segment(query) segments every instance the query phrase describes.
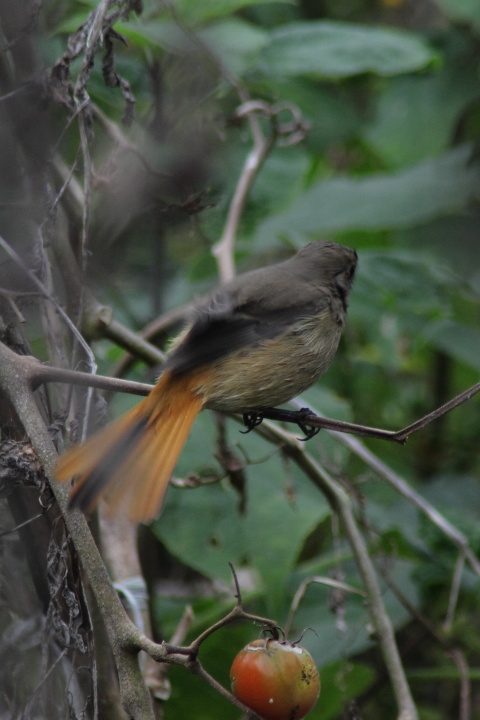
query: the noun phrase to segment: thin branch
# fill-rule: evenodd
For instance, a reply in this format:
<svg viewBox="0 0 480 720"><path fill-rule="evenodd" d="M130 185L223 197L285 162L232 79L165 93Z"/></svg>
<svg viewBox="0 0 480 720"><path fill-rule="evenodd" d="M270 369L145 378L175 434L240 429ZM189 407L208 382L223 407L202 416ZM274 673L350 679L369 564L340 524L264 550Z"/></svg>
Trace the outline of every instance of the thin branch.
<svg viewBox="0 0 480 720"><path fill-rule="evenodd" d="M461 582L465 564L465 553L460 552L456 561L451 587L447 612L443 625L444 632L448 632L450 631L453 618L458 600L460 590Z"/></svg>
<svg viewBox="0 0 480 720"><path fill-rule="evenodd" d="M141 338L149 343L149 347L152 347L152 343L167 335L173 328L184 322L189 313L194 307L194 303L189 303L173 310L168 311L148 324L139 334ZM120 377L124 375L133 364L137 362L137 357L130 353L128 353L121 358L111 371L113 376ZM154 355L146 361L150 364L157 362ZM158 351L156 344L154 348Z"/></svg>
<svg viewBox="0 0 480 720"><path fill-rule="evenodd" d="M214 678L208 673L200 663L196 660L189 663L188 668L191 672L207 682L210 686L226 699L232 703L242 711L244 715L251 720L262 720L262 718L254 711L245 705L232 694L228 691Z"/></svg>
<svg viewBox="0 0 480 720"><path fill-rule="evenodd" d="M106 133L116 145L124 151L132 153L139 158L146 170L152 177L165 178L171 177L170 173L159 170L152 166L145 154L135 143L130 140L117 123L110 120L100 109L96 104L91 103L91 109L93 114L102 125Z"/></svg>
<svg viewBox="0 0 480 720"><path fill-rule="evenodd" d="M304 580L299 586L292 601L286 623L284 629L285 635L288 637L290 633L294 617L307 591L311 584L320 584L325 586L334 588L343 592L347 592L357 594L365 597L366 593L362 590L346 583L332 578L316 576Z"/></svg>
<svg viewBox="0 0 480 720"><path fill-rule="evenodd" d="M54 368L50 366L41 364L36 358L29 357L23 359L30 364L28 375L31 387L35 389L44 383L53 382L67 383L79 386L90 387L94 387L101 390L119 392L141 396L146 396L150 393L154 386L144 383L127 380L96 375L91 375L86 373L60 368Z"/></svg>
<svg viewBox="0 0 480 720"><path fill-rule="evenodd" d="M459 671L460 679L460 691L459 714L459 720L469 720L471 717L471 684L469 674L469 668L462 652L456 649L450 651L450 654Z"/></svg>
<svg viewBox="0 0 480 720"><path fill-rule="evenodd" d="M52 302L57 312L61 315L67 326L86 354L88 361L88 365L92 372L95 372L96 368L94 356L90 348L77 328L72 322L61 306L53 296L48 291L43 284L29 268L25 264L23 260L4 238L0 236L0 245L7 254L25 273L28 277L36 286L44 297Z"/></svg>
<svg viewBox="0 0 480 720"><path fill-rule="evenodd" d="M274 408L268 408L258 411L258 420L262 418L299 424L299 420L306 426L313 428L323 428L338 432L391 441L404 444L410 436L469 400L480 391L480 381L446 403L413 423L400 430L394 431L371 427L343 421L320 417L308 408L301 408L299 402L294 401L299 410L293 411Z"/></svg>
<svg viewBox="0 0 480 720"><path fill-rule="evenodd" d="M284 103L276 105L269 105L262 101L248 99L237 110L235 115L237 119L247 118L253 139L253 146L247 157L239 177L228 211L226 221L221 238L217 244L211 249L218 262L222 282L228 281L235 275L234 258L234 249L235 239L248 195L257 176L277 139L285 145L296 143L304 139L308 127L303 121L300 111L290 103ZM290 112L294 120L289 123L279 123L278 116L285 111ZM269 126L268 132L264 134L258 120L259 115L267 119Z"/></svg>
<svg viewBox="0 0 480 720"><path fill-rule="evenodd" d="M393 440L402 444L406 442L406 438L418 431L448 412L469 400L480 391L480 383L477 383L442 406L403 429L398 431L385 430L323 417L311 411L302 414L302 421L305 425L326 429L338 433L359 435L386 440ZM44 366L45 370L35 370L38 382L71 382L78 385L91 386L145 396L153 389L153 385L132 382L98 375L94 377L80 373ZM298 411L292 411L279 408L267 408L258 412L258 418L298 424ZM369 460L369 464L376 462L381 474L390 475L391 470L360 444L351 445L358 454L363 453ZM156 355L161 362L166 356L148 342L143 347L150 355L150 361ZM122 328L119 334L112 333L112 337L136 338L136 334L132 333L122 326L117 326ZM411 489L404 484L401 492L412 499L415 494L410 496ZM300 408L300 402L295 400L290 402ZM465 538L457 532L457 540ZM399 489L404 481L398 483ZM424 509L429 505L425 502ZM417 495L416 500L421 497Z"/></svg>
<svg viewBox="0 0 480 720"><path fill-rule="evenodd" d="M235 276L234 252L235 239L242 214L251 188L267 156L274 144L275 135L272 130L268 136L264 135L257 122L254 126L250 123L253 140L253 146L246 159L238 179L232 199L230 203L225 224L220 240L212 247L212 253L217 259L221 281L226 282ZM258 104L249 101L237 109L237 117L245 117L250 118L258 112Z"/></svg>
<svg viewBox="0 0 480 720"><path fill-rule="evenodd" d="M480 561L469 546L468 538L454 526L431 504L357 439L348 435L347 424L313 415L324 423L323 428L337 428L333 434L400 494L413 504L457 546L476 574L480 576ZM78 385L92 386L104 390L116 391L145 396L155 387L147 384L66 370L45 366L31 359L30 380L33 387L46 382L66 382ZM466 402L473 394L470 388L440 408L447 412L446 408L456 407L462 402ZM441 416L436 410L425 417L431 422ZM415 432L424 427L417 422L407 427L417 426ZM299 407L301 403L295 400L291 403ZM354 426L360 429L364 426Z"/></svg>
<svg viewBox="0 0 480 720"><path fill-rule="evenodd" d="M471 693L470 670L463 654L459 649L451 646L449 637L435 627L426 616L419 611L410 601L392 579L389 573L377 563L377 570L380 574L390 589L412 617L416 619L439 644L446 652L456 665L459 671L460 687L459 716L459 720L469 720L470 716Z"/></svg>
<svg viewBox="0 0 480 720"><path fill-rule="evenodd" d="M363 538L357 526L348 495L312 457L304 450L305 446L291 434L286 432L270 423L259 430L264 436L277 442L282 440L284 453L294 461L327 498L333 509L340 517L345 534L352 549L368 598L368 606L371 622L376 632L376 636L388 673L399 711L398 720L417 720L418 716L405 674L395 639L394 631L388 614L385 609L375 570Z"/></svg>
<svg viewBox="0 0 480 720"><path fill-rule="evenodd" d="M188 647L189 653L192 657L196 657L200 649L201 644L211 635L218 630L236 620L247 620L264 627L268 627L274 636L278 638L278 624L273 620L255 615L244 611L242 606L238 603L226 616L208 628L195 639Z"/></svg>
<svg viewBox="0 0 480 720"><path fill-rule="evenodd" d="M400 476L374 454L358 439L342 432L332 432L336 439L347 447L361 459L402 496L414 505L456 545L468 561L476 574L480 576L480 562L469 546L469 539L454 526L432 505L422 495L418 493ZM300 408L301 403L296 400L291 403Z"/></svg>
<svg viewBox="0 0 480 720"><path fill-rule="evenodd" d="M111 321L105 324L103 335L124 349L128 350L130 353L134 353L146 362L150 364L154 362L158 364L164 364L167 355L136 333L131 331L124 325L112 319Z"/></svg>

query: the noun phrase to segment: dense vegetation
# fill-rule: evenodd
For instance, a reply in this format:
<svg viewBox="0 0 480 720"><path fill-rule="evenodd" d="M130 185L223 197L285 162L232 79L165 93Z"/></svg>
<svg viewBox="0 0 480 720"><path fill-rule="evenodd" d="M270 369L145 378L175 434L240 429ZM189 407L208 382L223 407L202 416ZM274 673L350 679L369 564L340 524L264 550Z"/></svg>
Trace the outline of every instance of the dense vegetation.
<svg viewBox="0 0 480 720"><path fill-rule="evenodd" d="M480 164L480 6L467 0L308 0L254 3L244 0L103 1L3 0L1 8L0 204L0 331L5 345L58 367L92 371L91 346L100 373L152 383L161 358L147 342L139 346L130 330L164 350L181 323L186 305L228 274L230 260L242 271L281 259L310 240L329 238L358 250L359 265L341 349L326 376L301 401L324 416L392 430L406 426L477 382L480 368ZM322 431L303 448L318 469L316 481L275 434L256 432L241 436L239 422L202 412L182 455L161 518L140 533L140 559L147 582L153 637L172 639L188 604L193 612L176 644L188 641L224 615L235 603L230 564L237 570L245 609L274 619L311 652L321 672L322 693L311 720L397 718L397 700L369 613L371 595L359 566L359 547L345 531L345 512L350 512L378 581L419 717L426 720L472 719L480 714L478 600L480 583L479 398L474 398L413 435L405 446ZM37 519L50 497L22 444L25 429L37 453L38 448L2 375L0 385L17 411L2 400L2 469L24 473L1 490L8 499L1 511L2 541L0 717L56 718L93 716L94 676L98 673L99 697L115 696L115 680L103 657L102 607L86 612L77 555L54 507ZM156 701L166 720L239 719L240 711L183 667L164 667L156 688L168 701ZM59 447L82 436L89 407L91 427L107 416L105 402L85 389L52 382L36 392L45 423ZM260 629L244 621L216 631L203 645L199 656L206 669L226 687L233 657ZM129 395L115 394L107 413L115 417L135 401ZM122 594L139 598L142 586L117 577ZM346 502L343 512L325 489L332 481ZM115 543L107 525L103 545ZM123 717L112 700L110 717Z"/></svg>

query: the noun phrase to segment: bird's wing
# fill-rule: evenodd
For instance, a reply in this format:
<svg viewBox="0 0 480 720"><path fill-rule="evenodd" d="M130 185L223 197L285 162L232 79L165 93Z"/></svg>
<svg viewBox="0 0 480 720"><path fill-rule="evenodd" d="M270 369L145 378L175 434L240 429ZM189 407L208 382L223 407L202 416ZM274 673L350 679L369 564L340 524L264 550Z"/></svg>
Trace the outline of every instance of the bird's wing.
<svg viewBox="0 0 480 720"><path fill-rule="evenodd" d="M243 292L236 292L236 288L227 287L219 290L197 307L190 327L180 343L171 353L166 366L176 375L190 372L204 365L210 364L240 349L252 347L280 335L302 318L319 312L328 302L327 296L317 290L315 295L307 291L307 297L302 297L301 289L297 292L288 291L273 299L267 288L263 288L257 293L247 295Z"/></svg>

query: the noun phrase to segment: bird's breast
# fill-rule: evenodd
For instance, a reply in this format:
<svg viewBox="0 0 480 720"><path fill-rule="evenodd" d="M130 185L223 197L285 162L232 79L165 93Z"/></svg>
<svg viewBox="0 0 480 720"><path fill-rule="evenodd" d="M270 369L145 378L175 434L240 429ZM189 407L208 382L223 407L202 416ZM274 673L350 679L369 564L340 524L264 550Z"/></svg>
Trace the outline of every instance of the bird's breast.
<svg viewBox="0 0 480 720"><path fill-rule="evenodd" d="M206 397L205 407L224 412L243 412L282 404L306 390L325 372L334 357L344 323L340 323L328 307L317 315L301 319L281 335L234 352L225 356L214 364L207 383L197 390Z"/></svg>

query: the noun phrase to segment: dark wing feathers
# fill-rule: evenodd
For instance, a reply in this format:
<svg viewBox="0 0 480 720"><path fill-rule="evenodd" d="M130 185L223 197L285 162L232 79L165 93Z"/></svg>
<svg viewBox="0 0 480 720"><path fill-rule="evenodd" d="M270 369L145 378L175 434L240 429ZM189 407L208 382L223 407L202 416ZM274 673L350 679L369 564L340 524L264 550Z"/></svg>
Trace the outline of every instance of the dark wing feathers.
<svg viewBox="0 0 480 720"><path fill-rule="evenodd" d="M190 372L204 365L213 363L222 357L243 348L251 347L282 334L290 326L302 317L306 317L318 311L327 301L317 296L316 301L299 302L297 293L296 302L279 305L265 295L266 302L262 302L261 293L253 300L237 304L235 294L220 291L212 296L198 308L194 315L192 325L181 343L171 354L165 366L176 375Z"/></svg>

